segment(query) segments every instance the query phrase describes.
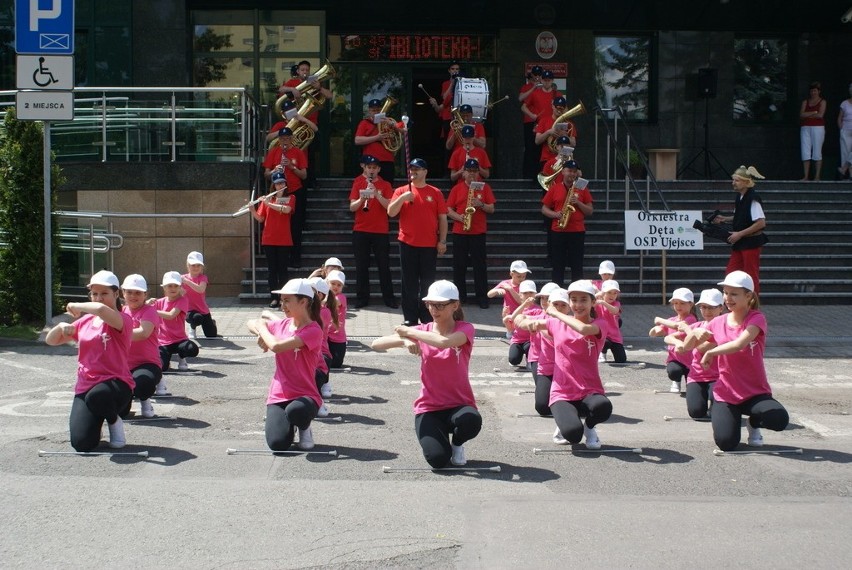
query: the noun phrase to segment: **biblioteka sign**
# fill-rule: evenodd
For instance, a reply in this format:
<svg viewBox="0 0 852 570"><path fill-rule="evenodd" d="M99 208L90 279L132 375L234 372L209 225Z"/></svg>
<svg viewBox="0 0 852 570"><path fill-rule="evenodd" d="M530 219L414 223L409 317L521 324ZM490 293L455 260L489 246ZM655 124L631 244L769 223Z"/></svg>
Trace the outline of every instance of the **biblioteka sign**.
<svg viewBox="0 0 852 570"><path fill-rule="evenodd" d="M702 220L701 211L648 212L642 211L624 211L625 227L625 248L629 250L663 250L668 251L703 250L703 234L697 230L693 228L693 222Z"/></svg>

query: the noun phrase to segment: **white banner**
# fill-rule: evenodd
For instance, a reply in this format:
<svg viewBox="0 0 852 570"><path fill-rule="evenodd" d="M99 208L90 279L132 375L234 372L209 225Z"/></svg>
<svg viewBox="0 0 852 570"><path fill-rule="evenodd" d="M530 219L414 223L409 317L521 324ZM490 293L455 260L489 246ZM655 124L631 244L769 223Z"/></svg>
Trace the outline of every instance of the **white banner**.
<svg viewBox="0 0 852 570"><path fill-rule="evenodd" d="M645 211L624 211L625 227L625 248L629 250L666 250L670 251L691 250L703 250L703 234L693 227L693 222L702 220L702 211L643 212Z"/></svg>

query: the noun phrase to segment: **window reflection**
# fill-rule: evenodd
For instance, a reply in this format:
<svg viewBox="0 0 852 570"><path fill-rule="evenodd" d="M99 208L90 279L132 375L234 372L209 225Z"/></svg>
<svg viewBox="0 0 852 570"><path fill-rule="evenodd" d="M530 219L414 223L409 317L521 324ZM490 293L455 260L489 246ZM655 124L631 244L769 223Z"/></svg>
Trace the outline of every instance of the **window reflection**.
<svg viewBox="0 0 852 570"><path fill-rule="evenodd" d="M596 84L597 98L601 106L607 108L620 106L629 120L645 121L649 119L649 98L650 40L646 37L595 37Z"/></svg>
<svg viewBox="0 0 852 570"><path fill-rule="evenodd" d="M735 121L746 122L783 122L787 116L788 86L788 44L786 40L762 38L740 38L735 40L735 77L733 95L733 117Z"/></svg>

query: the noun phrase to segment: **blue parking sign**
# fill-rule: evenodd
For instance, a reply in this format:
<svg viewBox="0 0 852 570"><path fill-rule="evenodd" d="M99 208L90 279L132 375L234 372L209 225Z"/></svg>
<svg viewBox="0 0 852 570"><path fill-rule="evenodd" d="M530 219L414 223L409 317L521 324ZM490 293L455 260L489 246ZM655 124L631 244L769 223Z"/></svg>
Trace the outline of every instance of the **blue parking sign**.
<svg viewBox="0 0 852 570"><path fill-rule="evenodd" d="M17 54L51 54L70 55L74 53L74 0L16 0L15 7L15 46Z"/></svg>

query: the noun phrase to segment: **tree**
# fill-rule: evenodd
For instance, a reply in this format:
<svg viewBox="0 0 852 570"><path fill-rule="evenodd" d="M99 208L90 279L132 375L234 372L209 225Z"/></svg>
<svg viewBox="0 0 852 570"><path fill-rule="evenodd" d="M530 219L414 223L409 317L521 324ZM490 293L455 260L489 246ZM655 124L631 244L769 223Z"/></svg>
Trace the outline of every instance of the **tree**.
<svg viewBox="0 0 852 570"><path fill-rule="evenodd" d="M18 121L14 108L8 108L4 121L4 131L0 136L0 240L4 244L0 249L0 324L11 325L46 322L44 292L45 265L43 199L43 124L39 122ZM57 225L55 220L52 224L52 236L53 298L57 299L60 281L56 263L58 246ZM62 183L59 166L51 164L51 211L55 208L57 187Z"/></svg>
<svg viewBox="0 0 852 570"><path fill-rule="evenodd" d="M194 82L195 86L203 87L226 79L227 60L211 57L196 58L194 65ZM195 38L194 52L199 53L211 53L232 46L231 39L231 34L216 34L211 28L207 28L204 32Z"/></svg>

